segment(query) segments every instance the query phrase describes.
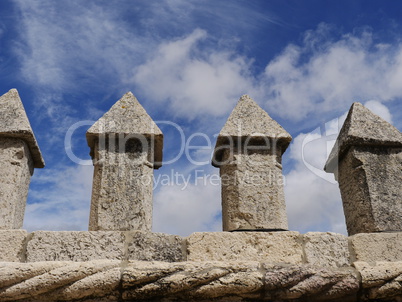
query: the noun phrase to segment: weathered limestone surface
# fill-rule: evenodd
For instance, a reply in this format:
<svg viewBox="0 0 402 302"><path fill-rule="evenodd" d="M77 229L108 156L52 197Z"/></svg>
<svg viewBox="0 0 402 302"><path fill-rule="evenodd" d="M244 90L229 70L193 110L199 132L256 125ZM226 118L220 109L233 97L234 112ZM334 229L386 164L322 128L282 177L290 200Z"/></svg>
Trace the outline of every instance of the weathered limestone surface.
<svg viewBox="0 0 402 302"><path fill-rule="evenodd" d="M195 262L173 263L172 264L153 262L130 262L123 272L122 280L123 294L123 300L146 301L153 299L157 300L163 298L169 301L173 300L184 301L201 300L208 301L212 299L225 298L227 302L236 297L238 302L240 298L260 298L263 287L263 272L259 270L259 262L248 262Z"/></svg>
<svg viewBox="0 0 402 302"><path fill-rule="evenodd" d="M266 266L267 271L265 275L265 298L271 301L278 301L298 299L302 301L317 301L342 299L342 301L356 301L358 291L360 287L358 277L355 271L349 268L342 269L328 268L322 268L309 265L284 267L278 266L270 266Z"/></svg>
<svg viewBox="0 0 402 302"><path fill-rule="evenodd" d="M254 230L259 229L284 230L288 229L283 187L281 157L291 140L291 136L247 95L241 97L238 103L232 112L217 139L212 161L213 165L220 168L220 174L222 182L222 218L224 231L241 230Z"/></svg>
<svg viewBox="0 0 402 302"><path fill-rule="evenodd" d="M184 239L179 236L160 233L155 233L140 231L126 232L126 238L128 246L128 260L155 261L162 261L173 262L186 260L185 257L185 244Z"/></svg>
<svg viewBox="0 0 402 302"><path fill-rule="evenodd" d="M131 92L129 92L113 105L111 109L87 131L87 140L91 150L91 155L94 161L94 176L91 205L89 229L94 231L99 230L117 230L124 231L139 230L150 231L152 226L152 204L153 170L161 167L163 134Z"/></svg>
<svg viewBox="0 0 402 302"><path fill-rule="evenodd" d="M390 262L402 261L402 232L394 232L392 233L383 233L357 234L353 236L349 237L351 248L354 252L353 257L355 261L362 261L370 263L374 263L378 261L392 261Z"/></svg>
<svg viewBox="0 0 402 302"><path fill-rule="evenodd" d="M0 137L11 137L20 139L26 142L29 148L34 164L34 168L43 168L45 164L27 116L17 90L12 88L10 91L0 97Z"/></svg>
<svg viewBox="0 0 402 302"><path fill-rule="evenodd" d="M233 154L233 159L226 164L221 166L220 172L222 187L222 206L223 230L231 230L280 229L285 230L288 228L283 186L282 166L277 161L277 156L271 154L267 151L261 151L250 154ZM222 158L229 158L231 151L226 149Z"/></svg>
<svg viewBox="0 0 402 302"><path fill-rule="evenodd" d="M340 234L325 232L327 233L314 232L310 232L304 235L303 234L304 251L306 258L306 263L317 266L341 267L350 266L350 255L348 241L348 237Z"/></svg>
<svg viewBox="0 0 402 302"><path fill-rule="evenodd" d="M339 182L349 235L368 232L391 231L402 231L402 189L401 185L402 181L402 133L393 126L371 112L359 103L354 103L341 130L336 143L326 163L325 171L334 173Z"/></svg>
<svg viewBox="0 0 402 302"><path fill-rule="evenodd" d="M4 253L21 255L28 239L28 259L35 255L36 261L26 263L0 262L0 301L182 301L399 301L402 297L402 273L401 248L402 233L360 234L350 237L351 262L357 260L352 266L348 265L348 246L345 236L331 233L308 233L302 236L297 232L241 232L195 233L187 238L187 251L189 262L180 258L183 244L179 236L138 231L125 232L35 232L28 236L24 230L0 231L0 250L4 241L20 239L14 246L20 245L18 250ZM4 261L24 261L24 255L14 259L9 258ZM99 259L105 255L114 255L115 259ZM40 254L46 255L42 259L47 261L37 261ZM48 261L52 258L67 261ZM127 260L136 258L148 261ZM88 261L81 263L80 258Z"/></svg>
<svg viewBox="0 0 402 302"><path fill-rule="evenodd" d="M383 149L371 147L351 147L339 166L340 167L338 179L341 192L349 235L364 232L393 231L402 230L402 189L401 185L402 181L402 148Z"/></svg>
<svg viewBox="0 0 402 302"><path fill-rule="evenodd" d="M27 143L20 139L16 138L8 138L0 136L0 166L3 173L0 173L0 229L20 229L23 224L26 202L30 181L31 175L33 172L33 163Z"/></svg>
<svg viewBox="0 0 402 302"><path fill-rule="evenodd" d="M152 203L153 171L152 165L147 162L147 154L144 152L127 153L119 152L111 152L105 148L99 149L95 147L95 162L89 230L118 230L122 231L139 230L150 231L152 226Z"/></svg>
<svg viewBox="0 0 402 302"><path fill-rule="evenodd" d="M299 264L303 262L303 254L302 243L298 232L235 232L231 233L227 232L218 232L214 233L194 233L187 238L187 261L258 261L270 263L282 263Z"/></svg>
<svg viewBox="0 0 402 302"><path fill-rule="evenodd" d="M165 261L170 262L181 261L185 260L184 240L178 236L159 233L155 233L140 231L125 232L117 231L60 231L56 232L48 231L37 231L29 235L26 256L28 262L49 261L75 261L75 262L96 260L100 259L121 260ZM4 238L10 238L11 234Z"/></svg>
<svg viewBox="0 0 402 302"><path fill-rule="evenodd" d="M350 297L355 299L360 286L355 269L324 268L302 265L281 266L250 261L236 262L225 261L168 263L164 262L145 262L135 261L125 262L106 260L83 262L47 262L25 263L0 263L0 301L213 301L296 301L318 301L340 299L347 302Z"/></svg>
<svg viewBox="0 0 402 302"><path fill-rule="evenodd" d="M44 162L23 106L18 94L17 90L13 89L0 97L0 168L2 172L0 176L0 229L17 229L22 228L26 202L30 181L34 168L40 168L44 167Z"/></svg>
<svg viewBox="0 0 402 302"><path fill-rule="evenodd" d="M163 135L159 128L141 105L135 96L130 92L128 92L118 101L96 122L91 127L86 134L88 145L91 149L91 154L93 154L95 146L97 145L99 139L106 134L118 134L143 136L151 139L151 141L155 146L151 148L154 150L154 158L149 158L149 161L154 163L155 168L159 168L162 163Z"/></svg>
<svg viewBox="0 0 402 302"><path fill-rule="evenodd" d="M269 116L267 112L262 109L254 100L247 95L243 95L238 102L236 106L233 110L217 138L217 147L227 145L227 138L232 137L241 137L246 138L250 137L250 141L253 138L258 140L264 137L270 138L274 138L279 141L283 151L284 152L292 139L289 133L281 126ZM220 148L214 151L214 157L215 161L212 163L219 165L219 156L220 150L224 150L226 148Z"/></svg>
<svg viewBox="0 0 402 302"><path fill-rule="evenodd" d="M18 263L0 263L0 301L72 301L89 298L95 301L117 301L119 296L118 288L120 283L121 265L120 261L104 260L80 262L54 262Z"/></svg>
<svg viewBox="0 0 402 302"><path fill-rule="evenodd" d="M119 260L124 259L125 237L124 232L98 231L100 232L70 231L62 231L58 232L44 231L38 231L32 233L27 246L27 262L50 261L85 261L101 259L114 259Z"/></svg>
<svg viewBox="0 0 402 302"><path fill-rule="evenodd" d="M336 170L338 163L342 158L348 149L352 146L358 146L360 145L381 147L402 147L402 134L399 130L389 123L373 113L361 104L356 102L351 105L348 115L340 132L334 147L331 152L326 163L325 168L326 172L333 172Z"/></svg>
<svg viewBox="0 0 402 302"><path fill-rule="evenodd" d="M363 300L371 300L402 301L402 262L378 262L372 266L365 262L355 262L354 265L360 274L362 279L363 295Z"/></svg>
<svg viewBox="0 0 402 302"><path fill-rule="evenodd" d="M26 241L28 234L25 230L0 230L0 261L15 262L21 262L25 260L25 247Z"/></svg>

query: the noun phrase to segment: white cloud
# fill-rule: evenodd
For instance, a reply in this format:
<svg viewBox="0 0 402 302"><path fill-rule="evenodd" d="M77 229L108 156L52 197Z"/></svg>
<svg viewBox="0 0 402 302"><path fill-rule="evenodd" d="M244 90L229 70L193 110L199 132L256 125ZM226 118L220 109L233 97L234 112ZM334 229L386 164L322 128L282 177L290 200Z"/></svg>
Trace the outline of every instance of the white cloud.
<svg viewBox="0 0 402 302"><path fill-rule="evenodd" d="M348 108L352 102L375 99L384 102L402 98L402 89L400 83L402 71L402 46L398 44L392 46L374 42L372 34L364 30L360 35L350 34L343 35L337 40L333 40L330 26L322 24L316 30L306 32L303 44L299 46L291 44L267 65L264 72L260 75L251 73L253 63L252 59L221 50L204 48L203 42L209 38L209 34L202 30L196 30L191 34L181 39L160 44L157 50L146 63L139 66L134 77L136 84L151 98L159 102L170 100L170 106L174 114L191 118L205 114L212 116L221 116L228 113L239 96L244 93L250 94L258 101L264 101L270 112L299 123L308 117L323 120L328 116L338 114Z"/></svg>
<svg viewBox="0 0 402 302"><path fill-rule="evenodd" d="M205 114L213 116L218 116L230 111L235 101L246 92L250 93L254 90L253 83L253 78L249 72L251 61L246 58L226 52L200 47L199 44L209 36L204 30L196 29L193 33L181 39L171 42L162 43L155 54L151 55L152 59L138 67L134 80L143 92L158 102L170 101L171 112L191 118Z"/></svg>
<svg viewBox="0 0 402 302"><path fill-rule="evenodd" d="M267 105L271 105L280 116L300 121L307 117L322 118L322 114L338 113L348 107L352 102L373 99L384 101L391 101L402 97L401 77L402 73L402 48L400 44L392 45L376 44L370 32L366 31L359 35L351 34L344 35L337 40L331 40L332 33L329 25L321 24L316 30L307 32L303 44L299 46L291 44L279 55L267 65L264 75L263 85L266 93Z"/></svg>
<svg viewBox="0 0 402 302"><path fill-rule="evenodd" d="M118 18L117 12L111 7L103 7L94 2L88 2L72 1L68 3L48 1L37 1L16 1L23 15L21 28L21 32L24 38L24 42L18 45L18 52L22 61L22 67L21 71L27 80L54 91L74 90L84 84L97 89L102 86L96 79L114 78L111 84L115 86L118 81L126 82L131 76L131 69L138 61L138 56L142 57L148 48L152 47L152 41L143 36L139 36L130 30L124 21Z"/></svg>
<svg viewBox="0 0 402 302"><path fill-rule="evenodd" d="M73 167L62 167L50 169L39 170L35 170L35 174L32 180L32 185L28 197L28 203L26 209L24 223L24 228L29 231L34 230L87 230L88 226L93 172L93 166L82 166L78 165Z"/></svg>
<svg viewBox="0 0 402 302"><path fill-rule="evenodd" d="M389 110L386 106L379 102L374 100L371 100L364 103L364 106L388 122L392 124L392 116Z"/></svg>
<svg viewBox="0 0 402 302"><path fill-rule="evenodd" d="M220 216L221 212L220 185L218 181L219 177L215 174L213 182L211 182L209 177L202 178L200 173L199 178L193 183L184 188L184 186L175 184L163 186L154 196L153 230L157 232L164 232L186 236L194 232L209 231L218 231L222 230L222 224Z"/></svg>
<svg viewBox="0 0 402 302"><path fill-rule="evenodd" d="M263 74L253 74L253 60L229 50L242 41L233 35L226 36L196 28L201 12L209 20L214 20L217 13L211 7L198 9L195 2L173 1L164 1L159 4L142 4L141 9L146 13L147 17L135 10L130 2L123 1L120 7L110 5L102 6L90 1L83 3L79 1L61 2L16 0L22 14L20 31L24 39L16 48L22 62L21 71L27 81L35 84L42 94L38 101L49 115L56 111L67 111L69 102L63 102L63 110L57 92L78 91L85 85L88 90L104 90L107 81L107 93L132 88L133 84L151 101L172 105L166 107L170 114L191 119L205 116L221 116L228 113L237 99L244 93L250 94L259 102L264 102L271 113L300 122L307 117L318 117L343 111L351 102L372 99L384 101L402 97L402 49L399 44L391 45L374 42L372 34L365 30L361 35L347 34L336 40L330 26L322 24L315 30L306 32L302 45L291 44L267 65ZM218 13L229 7L238 17L242 8L254 25L262 20L262 16L247 6L213 4ZM137 17L135 21L119 18L123 10L131 10ZM160 37L162 20L176 33ZM228 17L220 28L230 32L230 26L240 26ZM168 15L173 13L178 18L175 26ZM188 25L185 30L178 30L182 24ZM43 97L49 90L54 93ZM189 15L183 14L186 10L191 11ZM181 39L176 36L185 34Z"/></svg>
<svg viewBox="0 0 402 302"><path fill-rule="evenodd" d="M320 131L314 131L307 134L302 133L297 136L291 144L288 156L296 161L294 167L286 176L285 194L286 198L289 225L290 229L303 232L312 231L330 231L346 233L343 214L342 207L338 185L335 181L333 175L325 173L323 170L328 154L337 136L332 134L328 137L321 135ZM332 124L337 123L333 120Z"/></svg>
<svg viewBox="0 0 402 302"><path fill-rule="evenodd" d="M112 3L89 1L31 1L15 0L22 17L18 28L22 39L16 43L15 50L21 63L21 73L27 83L31 83L39 94L37 104L45 108L45 114L62 110L57 97L53 99L54 95L68 93L90 94L91 90L99 90L106 94L110 94L131 89L136 83L145 95L155 97L159 102L169 98L173 105L169 112L190 118L206 114L217 115L228 112L230 105L246 92L251 93L253 77L249 75L251 60L226 50L239 43L239 38L227 32L238 33L253 29L258 24L264 21L273 22L270 17L257 11L251 6L239 3L219 4L212 1L207 5L200 6L196 1L167 0L156 3L144 2L135 5L130 1L120 1L118 7ZM215 29L213 34L196 28L199 22L207 28ZM68 106L74 107L74 101L62 98L65 111ZM230 10L230 17L221 17ZM200 40L209 40L200 47ZM188 35L180 40L176 37L182 35ZM241 20L248 20L241 24ZM87 91L83 92L83 86Z"/></svg>

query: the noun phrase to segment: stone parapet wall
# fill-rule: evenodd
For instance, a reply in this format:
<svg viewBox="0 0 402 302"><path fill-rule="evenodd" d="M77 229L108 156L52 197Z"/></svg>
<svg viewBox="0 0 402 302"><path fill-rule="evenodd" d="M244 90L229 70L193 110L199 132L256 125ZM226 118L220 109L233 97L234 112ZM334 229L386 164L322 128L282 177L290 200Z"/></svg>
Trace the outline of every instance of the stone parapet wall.
<svg viewBox="0 0 402 302"><path fill-rule="evenodd" d="M0 301L206 301L400 301L402 297L402 232L360 234L348 237L340 234L312 232L305 234L291 231L273 232L213 232L195 233L187 237L140 231L64 231L60 232L40 231L29 233L23 230L1 230L0 235Z"/></svg>
<svg viewBox="0 0 402 302"><path fill-rule="evenodd" d="M379 261L402 261L402 232L380 233L363 233L348 237L340 234L325 232L313 232L302 234L293 231L273 232L214 232L194 233L188 237L140 231L40 231L29 233L23 230L0 230L0 261L7 262L73 261L77 262L98 260L105 259L126 261L130 260L175 262L188 261L253 261L273 263L296 264L306 264L325 267L348 267L358 260L373 264Z"/></svg>
<svg viewBox="0 0 402 302"><path fill-rule="evenodd" d="M15 262L62 261L87 261L103 259L116 260L132 260L155 261L163 261L172 262L185 260L185 240L179 236L139 231L40 231L29 233L23 230L0 230L0 261Z"/></svg>

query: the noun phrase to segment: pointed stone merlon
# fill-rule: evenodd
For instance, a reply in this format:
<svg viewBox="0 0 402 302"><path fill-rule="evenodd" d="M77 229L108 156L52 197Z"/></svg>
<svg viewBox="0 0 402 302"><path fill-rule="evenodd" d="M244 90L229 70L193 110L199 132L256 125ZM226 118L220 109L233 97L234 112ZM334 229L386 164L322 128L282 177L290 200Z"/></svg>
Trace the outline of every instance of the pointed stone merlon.
<svg viewBox="0 0 402 302"><path fill-rule="evenodd" d="M222 191L222 218L224 231L247 230L288 230L284 192L281 159L292 138L288 133L248 96L244 95L240 99L218 136L212 160L212 165L220 168Z"/></svg>
<svg viewBox="0 0 402 302"><path fill-rule="evenodd" d="M152 202L153 180L153 169L158 169L162 164L163 135L161 131L132 93L128 92L118 101L86 133L87 140L94 165L94 174L90 215L89 230L93 231L100 230L126 231L131 230L137 230L150 231L152 227Z"/></svg>
<svg viewBox="0 0 402 302"><path fill-rule="evenodd" d="M402 231L402 135L400 131L384 120L370 111L359 103L354 103L351 107L347 117L325 166L325 171L334 174L339 183L347 226L349 235L360 233L395 231Z"/></svg>
<svg viewBox="0 0 402 302"><path fill-rule="evenodd" d="M43 168L45 164L19 95L16 89L13 89L0 97L0 171L0 210L0 229L17 229L22 228L27 196L31 177L35 168Z"/></svg>

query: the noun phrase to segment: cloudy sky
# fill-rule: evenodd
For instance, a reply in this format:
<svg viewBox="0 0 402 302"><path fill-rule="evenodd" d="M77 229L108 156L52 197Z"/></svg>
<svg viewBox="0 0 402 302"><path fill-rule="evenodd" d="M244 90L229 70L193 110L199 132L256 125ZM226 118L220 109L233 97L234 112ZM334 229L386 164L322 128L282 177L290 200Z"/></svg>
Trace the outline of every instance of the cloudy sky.
<svg viewBox="0 0 402 302"><path fill-rule="evenodd" d="M297 0L161 0L157 1L139 0L100 1L0 0L0 95L12 88L18 89L45 160L46 168L35 170L29 193L24 225L27 230L87 230L93 171L85 138L85 131L127 91L132 91L165 134L164 166L155 172L154 207L154 231L185 235L198 231L221 231L220 185L210 179L220 172L209 164L209 160L216 137L241 95L248 94L292 135L293 141L283 158L287 209L290 229L302 232L321 231L346 232L338 186L332 176L323 172L322 168L341 124L352 102L357 100L402 130L402 5L401 1ZM186 143L204 147L181 153L181 146Z"/></svg>

